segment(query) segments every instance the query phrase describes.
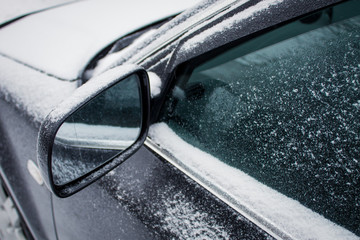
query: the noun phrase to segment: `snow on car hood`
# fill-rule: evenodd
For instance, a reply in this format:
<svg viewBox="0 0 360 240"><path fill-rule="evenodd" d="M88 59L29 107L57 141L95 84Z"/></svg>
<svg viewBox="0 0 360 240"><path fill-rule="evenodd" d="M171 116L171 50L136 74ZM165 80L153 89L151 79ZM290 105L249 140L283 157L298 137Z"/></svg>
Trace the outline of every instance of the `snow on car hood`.
<svg viewBox="0 0 360 240"><path fill-rule="evenodd" d="M46 9L65 4L67 4L74 1L75 0L52 0L30 1L18 1L0 0L0 7L1 11L0 18L0 24L3 24L7 22L23 16L26 15L31 14L35 12L42 11Z"/></svg>
<svg viewBox="0 0 360 240"><path fill-rule="evenodd" d="M158 20L175 14L193 5L195 2L191 0L174 1L160 0L147 1L137 0L129 1L107 0L100 1L94 0L82 1L52 9L26 17L0 30L0 54L8 57L51 75L68 80L73 80L78 78L90 60L101 50L106 46L117 39L135 30Z"/></svg>

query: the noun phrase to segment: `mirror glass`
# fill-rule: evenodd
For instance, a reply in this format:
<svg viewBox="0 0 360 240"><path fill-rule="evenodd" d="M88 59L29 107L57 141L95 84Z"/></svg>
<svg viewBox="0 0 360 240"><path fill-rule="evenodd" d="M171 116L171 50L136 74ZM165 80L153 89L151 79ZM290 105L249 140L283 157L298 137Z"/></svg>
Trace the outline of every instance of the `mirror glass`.
<svg viewBox="0 0 360 240"><path fill-rule="evenodd" d="M139 77L135 74L121 81L97 95L67 118L60 127L55 137L52 154L52 174L55 185L63 185L80 177L90 172L110 160L118 154L132 145L137 139L140 133L141 127L141 115L142 117Z"/></svg>

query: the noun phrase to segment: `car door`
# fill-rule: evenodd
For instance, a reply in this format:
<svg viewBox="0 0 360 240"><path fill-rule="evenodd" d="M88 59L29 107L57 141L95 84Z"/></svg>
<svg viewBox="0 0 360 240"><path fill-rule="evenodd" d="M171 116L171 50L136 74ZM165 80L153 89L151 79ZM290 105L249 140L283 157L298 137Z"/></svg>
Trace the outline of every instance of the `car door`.
<svg viewBox="0 0 360 240"><path fill-rule="evenodd" d="M249 221L234 210L204 189L178 169L161 157L149 147L149 142L126 161L114 170L94 183L68 198L53 197L53 203L54 215L58 238L63 239L157 239L179 238L183 239L208 237L212 239L216 238L223 239L242 237L252 239L264 239L271 238L269 234ZM154 63L160 69L166 69L166 62L156 64L157 59Z"/></svg>
<svg viewBox="0 0 360 240"><path fill-rule="evenodd" d="M339 238L358 239L358 191L356 187L358 176L356 130L358 126L357 98L358 70L358 21L356 0L317 12L275 30L269 30L243 38L231 35L230 25L221 25L204 37L204 32L194 30L178 42L178 47L169 61L149 60L146 66L160 76L167 76L162 92L152 103L164 103L153 107L153 123L144 146L121 165L93 184L72 196L64 199L53 197L54 215L59 239L137 239L162 238L191 239L195 238L228 239L316 238L320 239ZM214 43L214 39L219 38L226 32L233 41L225 40ZM304 13L295 11L297 17ZM324 101L328 96L334 96L330 100ZM342 180L332 181L333 176ZM274 5L280 11L285 8ZM347 86L342 92L341 86Z"/></svg>
<svg viewBox="0 0 360 240"><path fill-rule="evenodd" d="M358 166L359 132L358 92L359 82L359 7L358 2L350 1L314 13L282 26L252 37L208 52L183 63L174 77L177 81L170 89L157 123L151 126L149 136L167 159L236 210L281 238L308 239L359 239L359 190L356 186L360 175ZM200 38L186 39L178 51L188 51ZM209 35L202 38L209 46L217 35L208 31Z"/></svg>

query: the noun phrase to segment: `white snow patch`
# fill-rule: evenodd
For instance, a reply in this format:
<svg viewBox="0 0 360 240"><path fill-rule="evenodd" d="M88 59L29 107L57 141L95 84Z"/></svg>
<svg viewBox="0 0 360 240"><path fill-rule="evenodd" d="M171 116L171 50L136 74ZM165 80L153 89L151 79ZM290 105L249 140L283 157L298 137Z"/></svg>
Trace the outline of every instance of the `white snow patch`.
<svg viewBox="0 0 360 240"><path fill-rule="evenodd" d="M175 195L166 195L166 198L160 203L165 210L158 211L155 215L162 219L162 225L161 227L175 235L179 239L197 239L201 240L206 239L229 239L230 237L223 227L216 224L206 212L202 212L198 211L196 207L191 202L187 201L185 195L180 192Z"/></svg>
<svg viewBox="0 0 360 240"><path fill-rule="evenodd" d="M144 26L177 13L193 5L195 1L189 0L176 1L160 0L147 1L139 0L128 1L108 0L99 1L97 0L87 0L60 7L29 16L1 29L0 34L0 52L17 60L53 75L70 80L78 78L90 60L100 51L106 46L117 39Z"/></svg>
<svg viewBox="0 0 360 240"><path fill-rule="evenodd" d="M126 53L127 54L122 54L121 58L135 62L142 60L143 53L151 53L157 49L164 46L162 45L167 42L178 35L178 34L186 29L188 30L193 28L197 23L202 21L210 16L215 12L235 2L235 0L224 0L222 1L202 1L187 11L185 11L177 17L162 26L158 29L157 33L152 36L152 39L147 39L147 41L144 41L136 46L132 46L131 50ZM166 46L168 47L161 49L164 51L176 48L176 45L170 44ZM149 57L143 62L152 61L153 57ZM195 3L198 1L194 1L194 5ZM165 59L160 60L164 61ZM211 2L210 4L207 2Z"/></svg>
<svg viewBox="0 0 360 240"><path fill-rule="evenodd" d="M0 0L0 10L1 8L0 17L0 23L2 23L23 15L26 14L43 9L70 2L74 1L72 0Z"/></svg>
<svg viewBox="0 0 360 240"><path fill-rule="evenodd" d="M219 160L211 155L200 150L185 142L178 136L164 123L159 123L151 126L149 132L151 139L165 149L177 159L181 159L181 164L185 165L187 169L199 175L205 181L216 187L218 191L226 193L240 208L255 213L258 217L260 222L267 221L296 239L360 239L356 235L316 213L302 205L297 201L293 200L261 183L238 169L229 166Z"/></svg>
<svg viewBox="0 0 360 240"><path fill-rule="evenodd" d="M265 10L272 6L280 3L285 0L265 0L260 2L255 5L250 7L245 10L240 12L209 29L195 36L184 43L183 48L186 51L190 51L197 47L201 44L207 39L214 35L216 35L227 30L231 28L235 25L237 25L242 21L246 19L250 19L260 12ZM242 2L243 4L249 1L247 0Z"/></svg>
<svg viewBox="0 0 360 240"><path fill-rule="evenodd" d="M81 123L70 123L66 122L62 124L62 125L57 134L59 137L68 139L73 138L75 134L73 129L76 129L76 137L79 138L90 139L95 140L93 139L116 140L123 140L134 139L138 136L139 128L127 128L114 126L102 125L93 125Z"/></svg>
<svg viewBox="0 0 360 240"><path fill-rule="evenodd" d="M102 125L94 125L79 123L72 123L65 122L61 126L56 135L55 142L59 142L69 146L78 147L83 147L101 149L114 149L123 150L130 146L135 141L139 134L139 128L128 128L112 126Z"/></svg>
<svg viewBox="0 0 360 240"><path fill-rule="evenodd" d="M359 100L355 103L353 103L353 106L359 109L360 109L360 100Z"/></svg>
<svg viewBox="0 0 360 240"><path fill-rule="evenodd" d="M153 29L146 32L139 37L132 43L128 46L118 52L113 53L108 55L99 61L98 64L92 73L93 75L91 76L96 76L104 72L109 69L110 69L118 65L119 61L121 61L123 55L128 53L132 47L132 46L137 45L142 42L148 38L156 32L156 29Z"/></svg>
<svg viewBox="0 0 360 240"><path fill-rule="evenodd" d="M161 87L162 83L160 78L156 73L152 72L148 72L149 79L150 85L150 90L152 99L153 98L160 94L161 90Z"/></svg>
<svg viewBox="0 0 360 240"><path fill-rule="evenodd" d="M38 123L41 123L48 113L60 102L72 94L77 87L77 82L68 82L59 80L29 68L23 65L8 59L0 55L0 97L5 98L8 102L12 102L18 108L25 112Z"/></svg>
<svg viewBox="0 0 360 240"><path fill-rule="evenodd" d="M27 162L27 168L30 174L33 178L39 185L43 185L44 183L44 181L41 174L39 169L32 159L31 161L30 158Z"/></svg>
<svg viewBox="0 0 360 240"><path fill-rule="evenodd" d="M125 53L125 56L128 52L133 51L132 46L134 46L142 42L150 36L153 35L156 30L154 29L147 32L142 35L137 39L129 46L122 50L118 52L107 55L106 57L99 61L98 65L97 66L92 73L92 76L96 76L118 65L123 57ZM159 95L161 91L161 87L162 83L160 77L156 74L153 72L147 72L148 74L150 84L150 88L151 98L155 97Z"/></svg>
<svg viewBox="0 0 360 240"><path fill-rule="evenodd" d="M117 173L116 172L115 170L111 170L107 175L108 176L113 176Z"/></svg>

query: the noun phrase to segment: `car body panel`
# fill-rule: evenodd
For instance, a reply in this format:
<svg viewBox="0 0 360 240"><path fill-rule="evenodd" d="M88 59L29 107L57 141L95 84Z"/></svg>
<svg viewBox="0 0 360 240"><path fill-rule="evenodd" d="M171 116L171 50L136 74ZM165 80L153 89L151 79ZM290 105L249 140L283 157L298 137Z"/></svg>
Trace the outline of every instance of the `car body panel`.
<svg viewBox="0 0 360 240"><path fill-rule="evenodd" d="M58 104L73 93L78 86L78 82L74 81L75 82L64 81L35 70L25 65L0 55L0 96L8 102L10 102L14 106L36 126L39 127L41 122L45 119L46 115Z"/></svg>
<svg viewBox="0 0 360 240"><path fill-rule="evenodd" d="M30 161L36 162L36 141L38 132L38 128L29 119L16 109L9 103L1 99L0 104L1 113L0 118L0 152L1 176L7 187L26 223L32 235L39 239L56 239L53 221L51 195L44 184L40 186L31 176L27 168L27 162Z"/></svg>
<svg viewBox="0 0 360 240"><path fill-rule="evenodd" d="M212 239L244 238L249 239L271 239L270 236L219 201L206 191L199 187L190 179L182 175L180 171L158 158L147 147L143 147L127 161L92 185L77 194L65 199L54 198L54 214L56 221L59 239L88 238L96 239L100 238L109 239L192 239L206 236ZM111 224L111 231L102 231L101 229L109 228Z"/></svg>
<svg viewBox="0 0 360 240"><path fill-rule="evenodd" d="M132 1L127 3L125 8L122 2L115 0L98 1L94 0L81 1L66 5L28 16L13 23L5 27L0 30L0 53L46 73L67 80L73 80L80 77L84 69L91 59L106 46L113 42L117 39L138 29L162 19L173 15L194 4L194 1L181 1L176 4L167 1L161 0L149 2L147 1ZM57 44L54 48L54 43L59 43Z"/></svg>
<svg viewBox="0 0 360 240"><path fill-rule="evenodd" d="M56 1L51 1L44 3L43 1L35 2L23 2L20 8L17 4L6 4L6 2L2 2L1 5L2 13L0 17L0 28L5 25L7 25L24 17L38 12L47 10L47 9L70 3L74 1L75 0L54 0Z"/></svg>

